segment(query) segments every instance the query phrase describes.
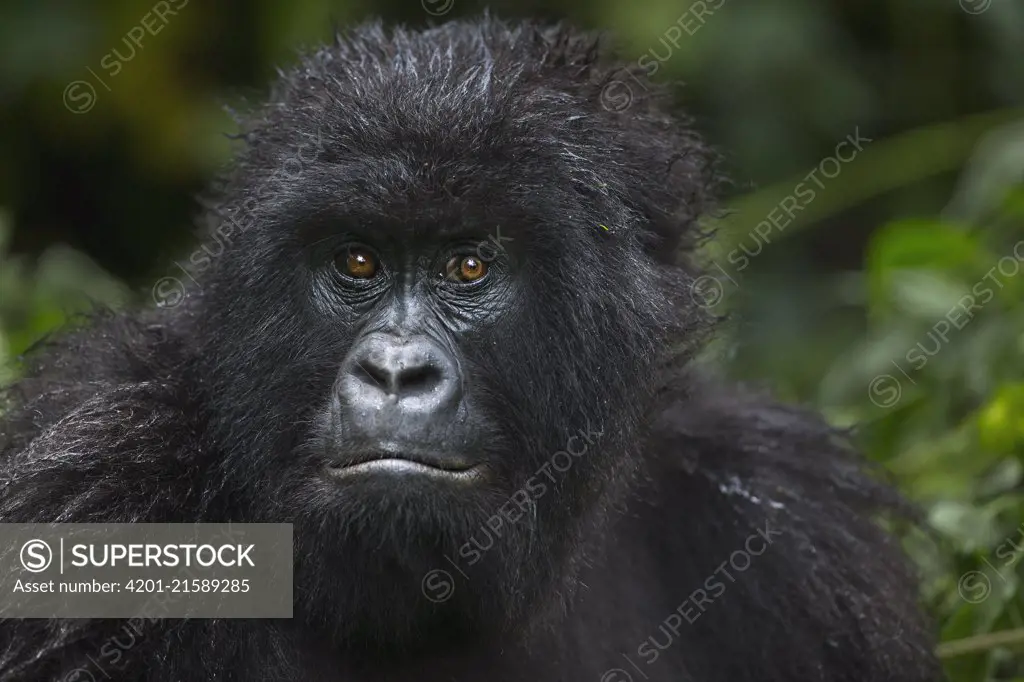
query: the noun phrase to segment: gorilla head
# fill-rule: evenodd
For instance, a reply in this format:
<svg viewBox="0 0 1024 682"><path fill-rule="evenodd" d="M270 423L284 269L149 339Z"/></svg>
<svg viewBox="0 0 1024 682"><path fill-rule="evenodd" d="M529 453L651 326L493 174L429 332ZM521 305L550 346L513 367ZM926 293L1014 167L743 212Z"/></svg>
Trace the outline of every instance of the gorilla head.
<svg viewBox="0 0 1024 682"><path fill-rule="evenodd" d="M526 615L561 605L607 508L640 471L641 427L660 387L690 353L704 322L687 293L694 273L672 257L690 244L696 216L707 209L710 155L690 132L639 97L622 113L605 110L600 96L615 74L598 63L594 40L567 30L485 21L413 32L366 27L311 55L282 79L269 104L241 124L247 146L211 201L211 237L223 247L214 259L207 241L202 297L188 304L203 346L196 369L217 450L226 453L205 496L210 520L244 508L248 520L295 523L297 616L337 640L362 637L375 642L430 641L429 635L460 638L525 625Z"/></svg>

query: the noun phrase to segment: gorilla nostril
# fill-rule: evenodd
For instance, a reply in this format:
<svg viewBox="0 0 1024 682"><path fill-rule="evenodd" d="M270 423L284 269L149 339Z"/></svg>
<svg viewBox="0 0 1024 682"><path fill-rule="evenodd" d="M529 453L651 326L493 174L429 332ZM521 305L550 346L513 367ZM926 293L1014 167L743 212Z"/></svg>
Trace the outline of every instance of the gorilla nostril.
<svg viewBox="0 0 1024 682"><path fill-rule="evenodd" d="M390 384L388 374L380 368L368 363L355 361L355 374L367 383L375 385L383 389L387 389Z"/></svg>
<svg viewBox="0 0 1024 682"><path fill-rule="evenodd" d="M425 364L414 367L410 367L399 373L397 384L399 391L403 393L424 392L433 390L441 384L443 378L439 369L431 364Z"/></svg>

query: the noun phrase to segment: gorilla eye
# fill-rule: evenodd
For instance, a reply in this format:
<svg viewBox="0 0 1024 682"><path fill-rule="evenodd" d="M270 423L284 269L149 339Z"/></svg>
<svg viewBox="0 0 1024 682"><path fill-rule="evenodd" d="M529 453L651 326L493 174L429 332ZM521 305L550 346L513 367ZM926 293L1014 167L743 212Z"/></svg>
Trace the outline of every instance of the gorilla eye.
<svg viewBox="0 0 1024 682"><path fill-rule="evenodd" d="M447 278L455 281L468 283L477 281L481 279L487 274L488 268L485 262L475 256L468 255L452 257L447 263L444 274Z"/></svg>
<svg viewBox="0 0 1024 682"><path fill-rule="evenodd" d="M338 256L337 261L338 269L344 274L355 279L370 279L376 275L378 268L377 256L369 249L365 247L353 246Z"/></svg>

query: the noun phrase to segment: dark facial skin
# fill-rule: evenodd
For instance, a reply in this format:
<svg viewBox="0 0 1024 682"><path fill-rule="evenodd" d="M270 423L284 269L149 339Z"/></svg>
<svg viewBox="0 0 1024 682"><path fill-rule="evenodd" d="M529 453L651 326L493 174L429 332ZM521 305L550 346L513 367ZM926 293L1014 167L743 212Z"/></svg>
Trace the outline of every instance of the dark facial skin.
<svg viewBox="0 0 1024 682"><path fill-rule="evenodd" d="M325 316L341 309L357 315L361 329L339 369L328 410L320 422L316 436L330 459L326 473L337 485L375 474L409 477L402 484L415 485L420 477L450 484L482 485L498 473L486 461L487 443L495 426L473 399L480 387L461 374L466 361L457 340L461 328L484 335L495 322L508 315L517 298L514 258L507 252L490 251L486 234L468 235L448 241L418 240L405 245L386 239L376 246L372 235L344 235L327 243L341 242L330 265L320 268L314 299ZM476 252L487 254L487 262Z"/></svg>

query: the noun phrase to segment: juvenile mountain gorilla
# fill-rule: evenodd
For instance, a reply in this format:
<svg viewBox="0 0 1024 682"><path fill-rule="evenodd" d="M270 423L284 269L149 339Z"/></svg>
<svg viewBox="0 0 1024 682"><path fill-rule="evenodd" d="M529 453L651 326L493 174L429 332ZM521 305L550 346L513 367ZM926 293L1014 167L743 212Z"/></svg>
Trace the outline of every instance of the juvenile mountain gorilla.
<svg viewBox="0 0 1024 682"><path fill-rule="evenodd" d="M265 521L294 523L295 615L291 620L161 620L148 626L104 673L118 680L586 681L660 680L689 682L930 681L938 679L930 635L915 605L915 585L898 545L874 525L873 514L901 507L899 497L864 472L862 460L816 416L700 376L688 367L710 324L691 291L699 273L690 254L716 186L713 155L640 74L629 74L634 99L624 112L602 106L602 94L624 95L623 67L603 61L594 38L571 30L482 19L416 32L365 26L310 55L282 78L268 103L242 122L243 151L208 200L208 233L187 266L196 284L162 280L154 290L162 305L151 311L105 316L29 355L26 376L10 389L0 429L0 520L7 522ZM108 620L7 620L0 625L0 680L56 680L102 655L102 643L125 634L126 623Z"/></svg>

